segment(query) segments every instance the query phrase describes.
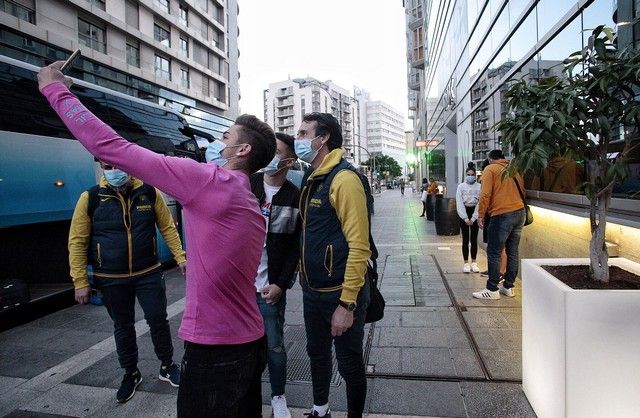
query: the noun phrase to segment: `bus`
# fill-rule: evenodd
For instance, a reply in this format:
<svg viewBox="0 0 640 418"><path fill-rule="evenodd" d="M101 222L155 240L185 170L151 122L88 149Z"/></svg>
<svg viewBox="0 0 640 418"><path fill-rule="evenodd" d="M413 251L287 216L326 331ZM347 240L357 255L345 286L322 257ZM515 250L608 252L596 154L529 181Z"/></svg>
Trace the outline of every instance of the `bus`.
<svg viewBox="0 0 640 418"><path fill-rule="evenodd" d="M98 181L101 173L97 162L71 134L38 90L36 74L40 68L5 56L0 56L0 96L6 101L0 108L0 279L19 279L28 283L32 302L73 288L69 275L67 243L70 220L79 195ZM204 161L204 154L198 141L203 137L210 141L212 137L190 126L182 114L175 110L76 79L71 89L88 109L128 140L158 153ZM180 208L172 197L164 195L174 220L181 225ZM172 258L164 242L158 249L162 263ZM219 116L219 124L230 126L233 122Z"/></svg>

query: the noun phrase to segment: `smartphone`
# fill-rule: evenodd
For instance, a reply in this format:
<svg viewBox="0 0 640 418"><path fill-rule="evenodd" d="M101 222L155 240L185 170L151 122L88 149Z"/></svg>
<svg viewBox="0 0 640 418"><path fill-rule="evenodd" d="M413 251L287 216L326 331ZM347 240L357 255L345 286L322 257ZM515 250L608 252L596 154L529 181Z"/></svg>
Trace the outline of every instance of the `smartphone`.
<svg viewBox="0 0 640 418"><path fill-rule="evenodd" d="M60 69L62 73L66 73L67 70L72 67L72 66L74 62L81 54L81 53L80 49L76 49L67 60Z"/></svg>

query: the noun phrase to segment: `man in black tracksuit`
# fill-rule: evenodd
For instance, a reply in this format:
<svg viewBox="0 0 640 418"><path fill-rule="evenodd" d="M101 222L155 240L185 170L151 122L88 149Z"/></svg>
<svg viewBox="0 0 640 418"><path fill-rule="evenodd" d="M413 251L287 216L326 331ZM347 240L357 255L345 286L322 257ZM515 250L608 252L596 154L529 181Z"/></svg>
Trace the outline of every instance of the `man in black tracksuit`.
<svg viewBox="0 0 640 418"><path fill-rule="evenodd" d="M273 414L274 418L287 418L291 416L285 399L286 365L286 355L283 334L286 300L286 290L292 286L298 261L299 247L300 223L298 207L299 203L299 189L286 178L288 170L297 160L294 150L294 138L286 134L276 133L277 144L276 155L269 165L251 177L251 187L259 202L262 213L267 223L267 236L256 278L257 302L264 321L268 349L267 356L270 377Z"/></svg>

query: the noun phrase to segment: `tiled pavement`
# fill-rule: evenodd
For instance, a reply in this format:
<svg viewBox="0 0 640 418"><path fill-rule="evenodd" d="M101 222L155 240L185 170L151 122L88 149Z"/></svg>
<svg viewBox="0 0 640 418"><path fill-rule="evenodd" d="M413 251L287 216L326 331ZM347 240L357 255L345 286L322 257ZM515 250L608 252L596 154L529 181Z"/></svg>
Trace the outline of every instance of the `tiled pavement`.
<svg viewBox="0 0 640 418"><path fill-rule="evenodd" d="M485 280L478 275L462 273L459 236L449 237L436 236L433 223L417 216L422 206L416 195L401 196L398 190L389 190L376 197L376 209L372 229L380 252L379 265L382 291L387 300L385 319L367 328L364 342L369 376L369 388L366 408L367 416L535 417L521 389L521 342L520 287L518 282L516 298L496 301L481 301L471 298L471 291L483 288ZM144 380L134 398L124 405L115 404L115 393L121 378L111 332L112 326L104 307L75 306L0 334L0 416L23 417L89 416L163 417L175 416L176 390L157 379L158 365L141 311L136 309L140 365ZM313 402L304 349L301 291L296 285L287 295L287 305L285 338L289 357L287 396L293 416L301 416ZM175 270L166 273L171 330L174 336L175 360L179 360L184 352L176 334L184 304L183 280ZM329 401L336 417L345 416L346 405L343 380L335 372ZM269 384L263 383L264 415L270 416ZM479 251L479 265L486 267L484 252Z"/></svg>

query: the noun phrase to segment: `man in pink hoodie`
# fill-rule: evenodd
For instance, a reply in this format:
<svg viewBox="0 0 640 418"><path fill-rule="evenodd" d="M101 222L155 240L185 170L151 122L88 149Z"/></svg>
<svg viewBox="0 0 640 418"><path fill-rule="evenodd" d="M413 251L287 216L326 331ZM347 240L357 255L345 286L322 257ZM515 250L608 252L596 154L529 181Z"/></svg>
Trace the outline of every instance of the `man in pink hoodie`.
<svg viewBox="0 0 640 418"><path fill-rule="evenodd" d="M275 135L269 126L250 115L241 115L219 141L211 143L207 152L208 165L189 159L160 155L127 141L89 111L68 89L72 82L59 71L64 61L58 61L42 69L38 75L39 89L74 136L97 158L134 176L176 198L183 206L188 246L186 283L186 303L179 335L185 342L185 352L181 369L181 382L177 400L179 417L218 416L260 416L261 406L260 378L266 361L263 321L255 300L255 273L258 267L265 238L265 222L250 188L249 175L268 164L274 156L276 147Z"/></svg>

